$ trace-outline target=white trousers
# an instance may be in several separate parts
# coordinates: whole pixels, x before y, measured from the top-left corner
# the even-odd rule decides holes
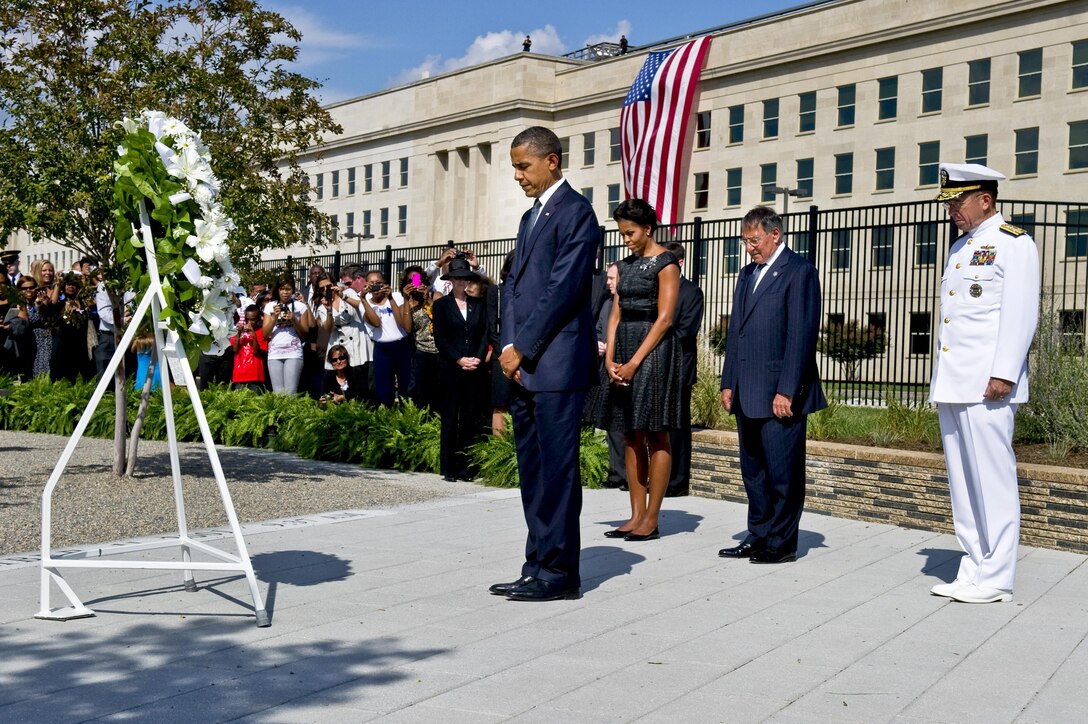
[[[983,587],[1007,590],[1013,589],[1020,531],[1020,506],[1015,457],[1011,444],[1017,405],[1010,403],[957,404],[939,403],[938,411],[948,475],[956,537],[966,554],[961,560],[957,579]]]

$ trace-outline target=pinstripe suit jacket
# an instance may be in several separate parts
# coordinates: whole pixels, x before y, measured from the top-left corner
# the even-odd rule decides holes
[[[749,263],[739,275],[735,292],[722,375],[721,389],[731,389],[733,393],[732,413],[752,418],[773,417],[772,402],[776,392],[791,397],[794,415],[813,413],[827,406],[819,381],[815,352],[821,312],[820,288],[815,268],[805,259],[786,247],[759,284],[754,294],[749,294],[751,278],[757,271],[756,263]]]

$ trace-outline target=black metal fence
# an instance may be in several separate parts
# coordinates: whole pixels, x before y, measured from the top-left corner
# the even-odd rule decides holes
[[[850,404],[881,404],[890,395],[909,403],[926,400],[939,318],[938,294],[945,257],[957,234],[940,203],[916,202],[820,211],[816,206],[786,216],[788,243],[796,251],[807,256],[820,271],[824,325],[849,328],[855,321],[862,332],[884,338],[883,351],[849,364],[819,355],[821,377],[834,396]],[[1005,220],[1026,230],[1036,241],[1041,257],[1044,312],[1052,317],[1066,349],[1084,351],[1085,310],[1088,305],[1088,203],[1013,201],[998,201]],[[741,242],[741,218],[700,220],[660,230],[658,240],[678,240],[686,247],[686,273],[704,292],[703,348],[707,354],[721,356],[712,344],[728,326],[736,277],[748,260]],[[434,261],[443,251],[437,247],[386,248],[378,250],[324,255],[261,263],[267,269],[286,270],[302,280],[313,262],[333,271],[352,263],[399,276],[406,266]],[[511,238],[466,243],[490,272],[496,273],[515,240]],[[600,269],[626,253],[617,231],[606,231],[599,257]]]

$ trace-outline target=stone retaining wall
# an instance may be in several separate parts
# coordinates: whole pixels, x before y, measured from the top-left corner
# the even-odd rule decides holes
[[[943,457],[939,454],[866,447],[809,440],[807,450],[807,486],[806,509],[836,516],[949,533],[953,530],[947,480]],[[1021,541],[1025,544],[1088,554],[1088,472],[1074,468],[1021,464],[1019,468],[1022,514]],[[693,495],[747,503],[740,474],[737,433],[725,431],[696,431],[693,436],[691,488]]]

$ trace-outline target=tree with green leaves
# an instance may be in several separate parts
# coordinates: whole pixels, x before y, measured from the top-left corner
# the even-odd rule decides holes
[[[316,232],[331,233],[330,220],[308,204],[308,178],[297,162],[299,152],[340,129],[312,95],[320,84],[291,70],[302,35],[281,16],[247,0],[0,0],[0,246],[14,230],[24,229],[34,237],[51,239],[99,262],[112,300],[118,331],[123,325],[121,299],[129,273],[118,266],[113,215],[113,164],[124,132],[117,122],[144,109],[161,110],[199,131],[214,155],[222,205],[237,227],[230,238],[231,256],[242,269],[264,250],[314,241]],[[122,395],[118,396],[114,470],[119,474],[125,469],[125,415]],[[123,370],[119,370],[115,385],[123,387]]]
[[[873,325],[864,328],[857,320],[841,323],[830,323],[821,329],[817,342],[817,351],[838,362],[846,381],[855,381],[862,361],[876,357],[884,353],[887,347],[887,337],[884,329]]]

